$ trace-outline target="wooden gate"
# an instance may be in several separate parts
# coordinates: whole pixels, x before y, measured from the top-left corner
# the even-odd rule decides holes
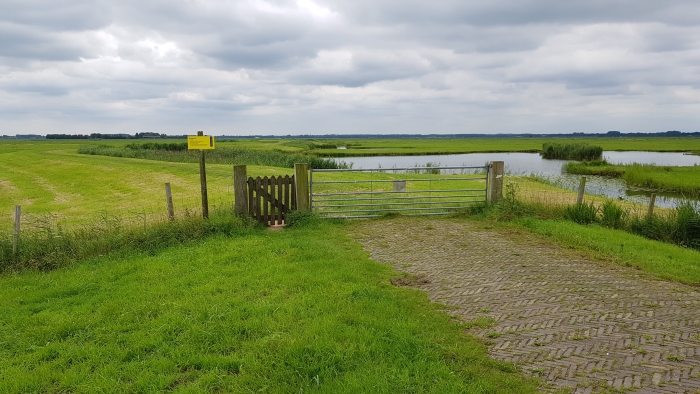
[[[294,180],[294,176],[285,175],[284,177],[280,176],[248,178],[247,180],[249,213],[255,219],[269,225],[284,224],[286,213],[296,208],[296,202]]]

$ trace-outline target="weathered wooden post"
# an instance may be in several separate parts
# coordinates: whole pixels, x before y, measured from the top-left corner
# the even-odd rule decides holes
[[[196,136],[188,136],[188,150],[200,150],[200,177],[202,201],[202,214],[205,219],[208,219],[209,215],[208,208],[208,202],[206,178],[205,150],[211,150],[215,149],[214,136],[204,136],[203,131],[198,131]]]
[[[295,173],[295,186],[297,210],[302,211],[310,211],[309,181],[308,180],[308,164],[304,163],[298,163],[294,165]]]
[[[247,178],[247,167],[244,165],[238,165],[233,167],[234,177],[234,197],[235,201],[234,212],[239,215],[244,215],[248,214],[249,205],[248,201]]]
[[[655,205],[656,193],[652,193],[650,197],[650,200],[648,210],[648,215],[649,217],[653,216],[654,206]]]
[[[504,165],[504,161],[493,161],[488,164],[489,168],[488,173],[488,179],[487,183],[488,187],[487,192],[487,202],[497,202],[503,198],[503,187]]]
[[[174,213],[174,209],[171,190],[171,186],[170,183],[165,183],[166,201],[167,205],[168,217],[169,221],[174,221],[175,218]]]
[[[14,225],[13,248],[13,255],[17,253],[18,244],[20,235],[21,212],[21,208],[20,204],[15,206],[14,219]]]
[[[577,204],[579,205],[583,203],[584,194],[585,190],[586,178],[584,175],[581,179],[578,192],[577,200]]]
[[[199,160],[200,168],[200,182],[201,186],[202,208],[202,212],[203,218],[207,219],[209,218],[208,203],[208,199],[206,177],[205,150],[200,149],[200,162]],[[198,131],[197,134],[198,137],[203,137],[203,131]]]

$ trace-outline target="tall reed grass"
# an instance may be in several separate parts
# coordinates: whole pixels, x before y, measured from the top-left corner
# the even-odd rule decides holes
[[[219,148],[207,152],[207,162],[214,164],[229,164],[269,166],[287,168],[293,168],[295,163],[307,163],[311,168],[328,169],[349,168],[346,163],[298,153],[293,153],[274,150],[261,150],[226,148]],[[84,146],[79,148],[78,153],[82,154],[144,159],[175,162],[185,162],[194,163],[199,161],[199,151],[187,151],[187,143],[146,143],[144,144],[131,144],[121,147],[101,144],[97,146]]]
[[[517,184],[505,184],[504,198],[497,203],[488,205],[479,213],[496,220],[510,220],[526,217],[534,217],[542,219],[558,219],[571,221],[583,225],[595,224],[610,228],[621,230],[650,239],[661,241],[700,250],[700,205],[690,201],[686,201],[675,208],[661,213],[656,213],[650,216],[633,212],[620,206],[610,199],[601,204],[593,202],[566,205],[550,204],[543,201],[526,201],[519,197]]]
[[[598,160],[602,159],[603,147],[589,145],[584,143],[571,144],[549,143],[545,143],[541,152],[541,156],[546,159],[575,160]]]
[[[20,235],[17,252],[13,255],[11,234],[7,233],[0,239],[0,272],[15,271],[28,269],[49,270],[67,266],[76,261],[92,257],[116,253],[130,253],[134,252],[152,254],[166,247],[201,239],[216,234],[233,235],[246,233],[258,225],[255,221],[233,215],[230,208],[219,207],[210,213],[210,219],[206,220],[193,216],[182,217],[172,222],[165,221],[146,223],[142,226],[124,226],[119,217],[105,215],[102,220],[69,230],[58,228],[39,231],[23,231]]]

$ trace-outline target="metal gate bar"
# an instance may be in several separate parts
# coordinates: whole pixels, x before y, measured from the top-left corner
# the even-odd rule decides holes
[[[398,212],[408,216],[429,215],[444,215],[469,206],[486,202],[489,166],[456,166],[454,167],[429,167],[350,169],[312,169],[310,175],[310,205],[312,210],[326,217],[343,218],[362,218],[379,216],[383,213]],[[322,175],[318,173],[367,173],[370,179],[336,179],[317,179]],[[394,190],[384,188],[393,183]],[[398,175],[398,177],[390,179],[385,178]],[[350,187],[354,187],[352,191],[346,191]],[[316,181],[313,173],[317,172]],[[473,188],[480,183],[479,188]]]

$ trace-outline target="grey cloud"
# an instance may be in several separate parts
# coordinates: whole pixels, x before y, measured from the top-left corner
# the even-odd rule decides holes
[[[668,2],[653,0],[581,0],[563,1],[541,0],[517,0],[466,1],[456,0],[433,2],[426,2],[419,0],[388,0],[369,4],[347,0],[331,1],[327,3],[352,14],[356,18],[367,23],[432,23],[439,22],[452,24],[459,23],[483,26],[494,25],[511,25],[541,23],[558,24],[614,22],[658,22],[682,24],[695,24],[700,6],[695,0],[677,0]]]
[[[700,83],[700,4],[695,0],[614,0],[564,1],[546,0],[442,1],[388,0],[379,2],[339,0],[135,1],[11,1],[0,3],[0,108],[12,108],[13,114],[33,114],[63,123],[67,118],[162,123],[164,129],[213,120],[274,134],[283,124],[285,133],[314,133],[330,128],[338,117],[354,125],[347,130],[421,131],[420,127],[445,127],[430,132],[463,132],[467,124],[502,131],[513,124],[538,126],[543,111],[553,118],[550,127],[559,129],[569,114],[595,119],[589,125],[604,125],[605,119],[590,108],[618,107],[649,119],[648,108],[658,107],[659,120],[673,103],[694,103]],[[699,120],[696,110],[682,113],[686,125]],[[518,121],[507,120],[516,113]]]
[[[91,53],[79,44],[73,43],[68,40],[59,38],[54,34],[39,31],[22,26],[0,23],[0,57],[32,59],[39,59],[51,61],[70,60],[77,61],[82,56],[87,56]]]
[[[0,21],[3,21],[34,26],[46,31],[71,31],[94,30],[105,26],[111,23],[111,9],[109,0],[5,0],[0,3]]]

